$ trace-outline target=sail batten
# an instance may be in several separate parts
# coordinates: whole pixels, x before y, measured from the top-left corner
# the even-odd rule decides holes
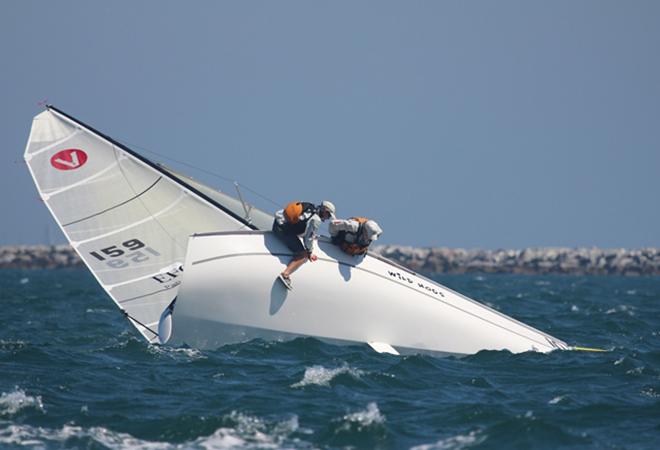
[[[47,146],[41,149],[40,150],[26,155],[26,160],[28,161],[38,154],[45,152],[60,145],[79,134],[82,133],[82,130],[76,130],[73,134],[53,143],[53,144]]]
[[[76,182],[52,192],[46,192],[43,196],[48,199],[63,193],[77,187],[85,184],[101,176],[115,168],[119,163],[115,163],[87,178]]]
[[[127,203],[132,201],[144,194],[156,185],[163,177],[159,177],[159,178],[147,188],[138,194],[116,205],[110,207],[98,212],[71,222],[61,225],[64,227],[73,225],[86,220],[90,219],[94,217],[105,213],[122,206]]]
[[[76,247],[82,244],[94,241],[120,233],[148,222],[152,220],[156,220],[157,218],[173,208],[186,197],[182,194],[177,200],[170,205],[164,209],[156,213],[151,214],[151,216],[136,222],[134,222],[119,229],[87,239],[82,241],[72,242],[72,246]]]

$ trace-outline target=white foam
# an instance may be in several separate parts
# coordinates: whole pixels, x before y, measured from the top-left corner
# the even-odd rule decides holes
[[[136,438],[127,433],[123,433],[115,432],[103,427],[93,427],[87,430],[80,427],[69,426],[65,425],[60,433],[63,437],[70,433],[76,437],[88,437],[108,448],[113,449],[127,449],[136,450],[163,449],[173,448],[170,444],[159,442],[152,442]]]
[[[184,448],[190,447],[208,449],[253,448],[285,448],[285,440],[292,433],[298,430],[299,425],[297,416],[270,426],[262,420],[256,417],[237,412],[232,412],[230,418],[236,421],[236,426],[232,428],[225,427],[217,429],[211,436],[199,438]],[[288,444],[294,448],[294,443]]]
[[[486,435],[482,434],[478,431],[473,431],[466,435],[459,435],[440,440],[435,443],[416,446],[413,447],[409,450],[459,450],[478,445],[482,443],[487,437]]]
[[[643,390],[642,389],[641,393],[652,398],[660,398],[660,393],[654,389],[652,388],[647,388]]]
[[[554,405],[552,404],[557,404],[562,401],[565,397],[565,395],[561,395],[556,397],[555,397],[548,402],[548,404]]]
[[[0,339],[0,350],[10,351],[14,351],[19,350],[24,348],[28,345],[25,341],[21,340],[6,340]]]
[[[604,313],[608,315],[618,313],[625,313],[630,316],[634,316],[635,314],[635,307],[634,307],[630,305],[618,305],[617,307],[609,309]]]
[[[86,313],[107,313],[111,311],[109,309],[99,308],[87,308],[86,311]]]
[[[102,427],[94,427],[86,429],[76,426],[66,425],[59,429],[50,429],[25,425],[10,425],[0,431],[0,444],[9,444],[33,447],[42,447],[49,443],[55,442],[62,444],[73,438],[81,439],[88,438],[110,449],[127,449],[136,450],[159,449],[169,449],[174,447],[166,443],[145,441],[135,438],[128,434],[114,432]]]
[[[20,284],[23,285],[29,283],[29,278],[25,277],[26,278],[21,278],[19,281]]]
[[[41,396],[29,396],[22,390],[16,387],[14,391],[0,395],[0,416],[8,415],[12,415],[25,408],[34,408],[40,411],[45,412]]]
[[[359,379],[363,372],[357,369],[352,368],[347,365],[337,368],[326,368],[319,365],[306,368],[302,380],[290,386],[294,388],[302,387],[310,385],[329,386],[332,379],[341,374],[348,374],[357,379]]]
[[[84,428],[79,426],[66,425],[59,429],[51,429],[27,425],[3,424],[8,426],[0,429],[0,444],[17,445],[40,448],[53,443],[66,446],[68,440],[90,440],[106,448],[120,450],[140,450],[227,449],[255,449],[308,448],[310,444],[288,437],[298,429],[298,420],[296,416],[281,422],[268,424],[258,418],[240,413],[234,412],[228,417],[237,423],[235,427],[221,427],[209,436],[204,436],[179,444],[139,439],[127,433],[113,431],[103,427]]]
[[[207,359],[207,356],[199,350],[192,348],[180,348],[167,346],[149,345],[148,347],[148,351],[153,354],[157,355],[168,356],[174,358],[176,358],[182,355],[189,358],[193,360],[203,359]]]
[[[576,305],[572,305],[571,307],[571,311],[574,312],[579,312],[580,310],[578,306]]]
[[[122,349],[128,347],[132,343],[138,343],[141,345],[146,345],[143,339],[139,339],[133,335],[129,332],[124,331],[118,335],[109,343],[100,349],[100,351],[112,350],[117,349]]]
[[[361,427],[367,427],[372,425],[383,424],[385,421],[385,416],[381,414],[376,403],[372,402],[367,405],[366,410],[359,411],[345,415],[342,419],[345,423],[345,427],[349,428],[352,424],[356,424]]]

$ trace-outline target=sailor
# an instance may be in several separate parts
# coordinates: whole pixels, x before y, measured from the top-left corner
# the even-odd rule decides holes
[[[363,217],[352,217],[343,221],[342,219],[332,220],[329,226],[329,230],[334,244],[339,246],[345,253],[352,255],[366,255],[369,245],[378,238],[383,233],[379,225],[373,220]]]
[[[313,262],[317,260],[317,256],[313,253],[316,236],[321,222],[335,217],[336,208],[332,202],[324,201],[319,205],[306,202],[291,202],[283,209],[276,212],[273,227],[275,233],[293,253],[294,257],[283,272],[278,277],[288,289],[292,289],[290,275],[308,260]],[[303,235],[303,243],[299,240],[299,235]]]

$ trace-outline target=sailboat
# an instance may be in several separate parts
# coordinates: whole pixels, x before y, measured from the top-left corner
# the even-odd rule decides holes
[[[149,343],[193,346],[204,349],[255,339],[286,339],[308,335],[339,344],[366,343],[378,352],[396,354],[423,352],[446,355],[467,355],[484,349],[545,352],[568,348],[565,342],[507,316],[378,255],[349,256],[322,236],[318,242],[318,262],[304,265],[295,275],[295,289],[289,292],[276,278],[293,255],[270,231],[273,216],[223,192],[211,188],[187,176],[148,159],[123,144],[51,105],[34,117],[24,157],[40,195],[73,248],[121,312]]]

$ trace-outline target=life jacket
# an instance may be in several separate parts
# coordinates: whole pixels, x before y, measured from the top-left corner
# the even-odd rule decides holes
[[[284,215],[288,223],[292,224],[296,224],[302,220],[306,222],[313,214],[318,212],[318,208],[314,204],[306,202],[291,202],[285,207],[284,211]]]
[[[307,223],[312,216],[318,213],[318,207],[312,203],[306,202],[290,202],[284,209],[284,216],[286,220],[286,226],[289,232],[298,235],[304,233]]]
[[[367,253],[371,241],[365,240],[363,236],[364,224],[370,219],[363,217],[352,217],[348,220],[353,220],[359,223],[359,227],[356,233],[348,233],[345,231],[341,231],[333,238],[333,242],[337,245],[346,253],[352,255],[362,255]]]

